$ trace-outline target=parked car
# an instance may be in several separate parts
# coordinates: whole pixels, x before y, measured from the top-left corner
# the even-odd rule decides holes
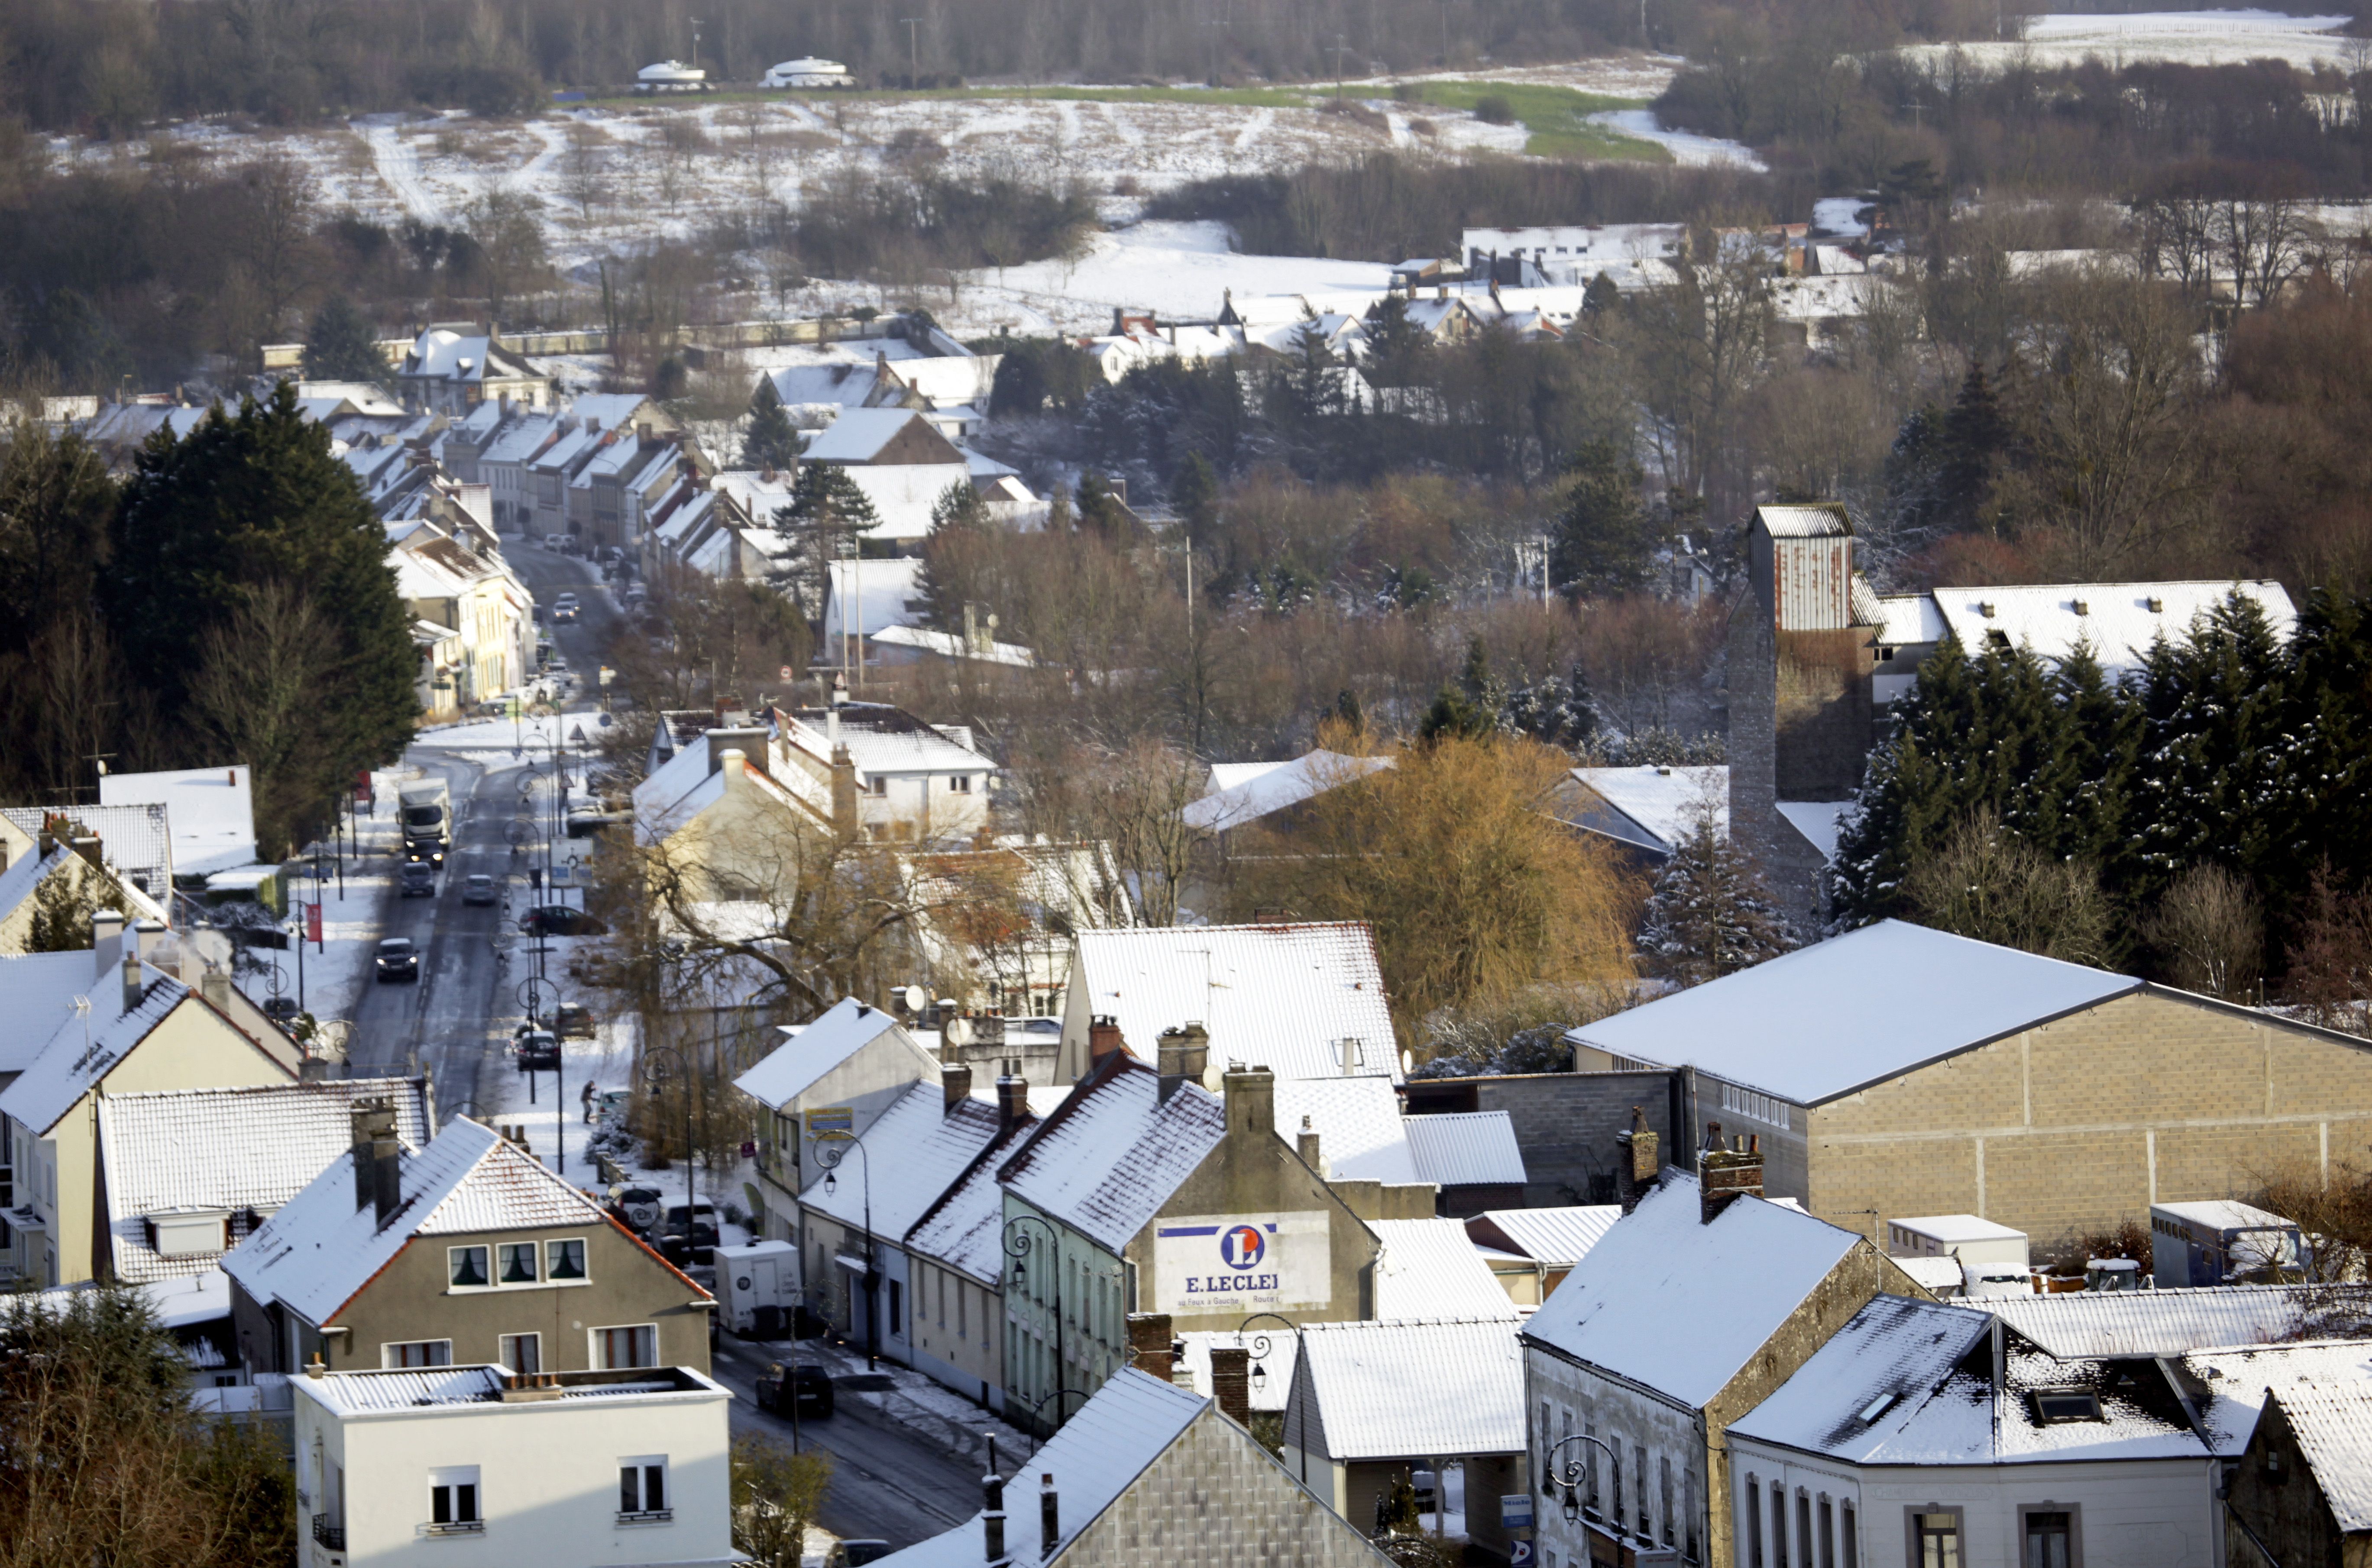
[[[406,861],[401,871],[401,893],[402,897],[424,896],[434,897],[436,890],[436,868],[429,861]]]
[[[605,923],[579,909],[563,904],[534,906],[527,911],[521,921],[522,931],[533,936],[554,935],[571,936],[607,935],[609,929]]]
[[[552,1016],[552,1029],[562,1040],[595,1038],[595,1018],[588,1006],[582,1004],[564,1004],[554,1008]]]
[[[823,1568],[862,1568],[890,1555],[893,1549],[887,1539],[870,1538],[851,1538],[837,1541],[826,1552]]]
[[[299,1015],[300,1009],[295,997],[284,995],[267,998],[262,1005],[262,1011],[269,1017],[285,1028],[293,1023]]]
[[[773,1363],[757,1380],[755,1392],[761,1408],[787,1418],[795,1411],[800,1419],[830,1418],[833,1412],[833,1386],[824,1367],[817,1364],[795,1364]]]
[[[681,1203],[670,1204],[666,1211],[666,1217],[661,1228],[662,1234],[670,1237],[685,1237],[695,1250],[714,1248],[718,1240],[717,1219],[715,1208],[708,1202],[700,1202],[689,1208]]]
[[[417,981],[419,978],[418,953],[412,940],[404,937],[383,938],[378,945],[375,958],[376,980],[379,981]]]
[[[664,1213],[664,1196],[658,1190],[645,1186],[622,1185],[610,1189],[610,1211],[635,1233],[647,1235],[659,1222]]]
[[[558,1038],[547,1029],[530,1029],[517,1037],[515,1050],[517,1066],[522,1071],[558,1071],[562,1063],[561,1044]]]
[[[462,894],[462,901],[469,905],[494,905],[499,901],[499,891],[493,875],[480,873],[466,876]]]

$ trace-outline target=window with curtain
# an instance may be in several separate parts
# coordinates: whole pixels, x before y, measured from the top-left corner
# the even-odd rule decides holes
[[[488,1269],[488,1249],[483,1245],[448,1248],[448,1282],[453,1288],[475,1288],[487,1286],[490,1283]]]
[[[1748,1568],[1765,1568],[1761,1507],[1761,1492],[1758,1479],[1750,1473],[1746,1480],[1744,1516]]]
[[[1958,1512],[1919,1512],[1913,1515],[1914,1548],[1913,1560],[1915,1568],[1962,1568],[1959,1516]]]
[[[2021,1568],[2072,1568],[2073,1514],[2066,1511],[2029,1510],[2024,1516],[2024,1546]]]

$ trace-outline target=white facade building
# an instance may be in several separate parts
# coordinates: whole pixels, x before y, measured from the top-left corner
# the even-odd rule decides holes
[[[385,1568],[422,1562],[446,1568],[503,1568],[529,1562],[560,1568],[610,1564],[723,1565],[736,1561],[730,1529],[728,1389],[691,1368],[519,1375],[498,1365],[319,1374],[291,1377],[302,1568]]]

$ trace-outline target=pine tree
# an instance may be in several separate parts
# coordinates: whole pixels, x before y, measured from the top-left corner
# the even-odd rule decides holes
[[[1903,912],[1902,881],[1919,858],[1933,852],[1982,799],[1969,776],[1967,750],[1977,742],[1982,718],[1979,673],[1953,639],[1946,638],[1920,667],[1916,687],[1894,704],[1895,732],[1870,758],[1863,784],[1841,832],[1834,862],[1833,901],[1839,925],[1856,925]]]
[[[922,614],[925,624],[942,631],[961,632],[965,593],[961,583],[971,552],[969,544],[991,526],[977,491],[966,481],[952,482],[933,505],[931,529],[924,543],[916,584],[916,596],[908,605]]]
[[[1419,722],[1419,739],[1428,743],[1446,737],[1467,739],[1482,739],[1501,731],[1500,715],[1506,693],[1506,687],[1491,671],[1487,652],[1479,637],[1471,641],[1467,657],[1456,685],[1445,684]]]
[[[1215,532],[1218,516],[1219,484],[1212,464],[1198,451],[1189,451],[1170,486],[1172,502],[1182,520],[1190,545],[1196,549],[1208,548]]]
[[[806,447],[782,404],[769,392],[762,392],[753,398],[750,406],[751,422],[743,438],[738,462],[744,470],[790,471]]]
[[[841,466],[812,462],[799,468],[790,504],[777,512],[775,521],[793,545],[787,562],[775,575],[776,584],[814,620],[822,618],[831,563],[858,556],[863,536],[878,526],[879,518],[869,499]]]
[[[1431,343],[1428,335],[1409,318],[1406,296],[1391,292],[1367,312],[1363,372],[1371,384],[1381,387],[1404,387],[1423,381]]]
[[[1569,490],[1552,539],[1550,568],[1554,581],[1567,592],[1620,593],[1644,585],[1652,571],[1657,540],[1654,526],[1638,494],[1643,477],[1637,463],[1607,441],[1592,441],[1576,450],[1567,468]]]
[[[324,630],[328,652],[311,668],[310,702],[298,718],[308,733],[292,749],[287,777],[259,780],[258,798],[286,801],[287,818],[257,823],[266,855],[281,854],[292,834],[323,819],[359,770],[392,761],[413,733],[418,713],[412,625],[386,561],[386,533],[350,467],[331,453],[328,430],[300,414],[292,383],[283,382],[267,401],[243,400],[235,417],[218,406],[182,440],[161,429],[139,453],[114,520],[112,565],[102,584],[107,617],[126,662],[165,715],[182,714],[210,645],[265,589],[300,593]],[[195,732],[181,731],[169,764],[206,767],[232,760],[208,754]]]
[[[391,366],[378,347],[372,324],[343,295],[330,297],[314,315],[305,347],[305,366],[308,378],[378,383],[386,377]]]
[[[2288,653],[2290,668],[2281,725],[2285,750],[2282,796],[2270,809],[2274,820],[2287,829],[2268,850],[2267,892],[2281,892],[2273,901],[2285,914],[2293,905],[2295,894],[2320,867],[2341,886],[2353,888],[2372,880],[2372,810],[2366,810],[2363,795],[2372,781],[2372,597],[2353,597],[2320,587],[2308,593]]]
[[[2128,824],[2135,769],[2140,756],[2144,718],[2141,705],[2130,687],[2109,679],[2087,645],[2081,645],[2052,671],[2054,697],[2064,712],[2064,772],[2049,785],[2063,794],[2052,835],[2037,841],[2040,848],[2062,860],[2081,860],[2098,867],[2104,884],[2114,893],[2131,880],[2132,862]]]
[[[1597,735],[1599,726],[1582,666],[1576,664],[1566,679],[1552,675],[1508,692],[1500,706],[1500,727],[1567,750],[1579,750]]]
[[[2286,704],[2285,649],[2256,602],[2233,592],[2177,642],[2160,638],[2145,657],[2144,742],[2132,813],[2138,842],[2138,893],[2161,891],[2195,863],[2213,860],[2251,882],[2278,865],[2278,850],[2291,836],[2277,817],[2289,755],[2284,729]]]
[[[1760,963],[1793,947],[1785,921],[1751,859],[1717,827],[1711,808],[1701,811],[1692,830],[1657,873],[1646,905],[1639,943],[1642,962],[1653,973],[1689,987]]]

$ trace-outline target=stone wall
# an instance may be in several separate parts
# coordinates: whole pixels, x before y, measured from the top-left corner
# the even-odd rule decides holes
[[[1639,1107],[1661,1140],[1667,1163],[1686,1163],[1686,1145],[1675,1145],[1673,1135],[1674,1074],[1662,1070],[1529,1074],[1459,1080],[1473,1086],[1472,1109],[1508,1111],[1529,1180],[1523,1193],[1523,1207],[1619,1202],[1622,1157],[1614,1136],[1631,1127],[1633,1107]]]

